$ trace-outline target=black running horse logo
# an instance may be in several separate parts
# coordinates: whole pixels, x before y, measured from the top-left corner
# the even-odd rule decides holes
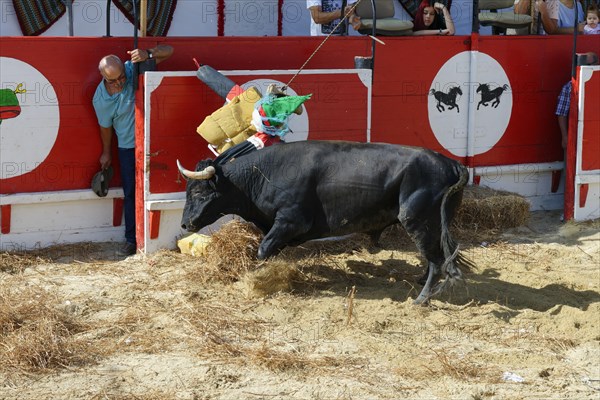
[[[459,112],[459,108],[456,102],[457,95],[463,95],[462,91],[459,86],[454,86],[449,89],[448,93],[433,90],[432,88],[429,94],[434,96],[437,101],[436,107],[440,113],[441,112],[445,111],[445,107],[440,103],[443,103],[448,106],[448,110],[455,108],[457,109],[457,112]]]
[[[477,106],[477,111],[481,105],[482,105],[487,107],[489,102],[492,100],[491,107],[497,108],[500,103],[500,98],[503,92],[509,89],[509,85],[505,84],[501,87],[498,87],[490,91],[489,84],[488,84],[479,84],[477,89],[477,93],[481,92],[481,100]]]

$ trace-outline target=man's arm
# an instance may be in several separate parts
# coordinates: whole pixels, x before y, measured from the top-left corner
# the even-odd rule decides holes
[[[558,123],[561,133],[562,142],[562,146],[566,151],[568,136],[568,116],[557,115]]]
[[[573,34],[573,27],[565,27],[561,28],[557,28],[556,33],[559,34]],[[583,32],[583,28],[585,25],[585,23],[579,23],[578,26],[578,32],[581,33]]]
[[[309,7],[310,13],[311,11],[311,16],[314,22],[321,25],[329,23],[335,20],[343,17],[341,9],[329,12],[323,12],[321,7],[317,6]]]
[[[443,35],[451,35],[449,31],[449,29],[440,29],[436,30],[425,30],[415,31],[411,34],[414,36],[424,36]]]
[[[550,9],[544,0],[535,0],[535,4],[539,13],[539,19],[538,24],[542,24],[544,31],[548,34],[559,34],[561,33],[558,27],[558,20],[556,16],[558,4],[552,3]],[[520,0],[514,4],[514,13],[517,14],[530,15],[531,0]]]
[[[518,1],[514,6],[514,13],[517,14],[524,14],[529,15],[530,13],[530,0],[522,0]]]
[[[453,20],[450,13],[450,10],[444,5],[442,8],[443,17],[448,31],[447,35],[454,35],[455,33],[455,28]]]
[[[150,56],[149,51],[152,55],[152,58],[155,59],[157,64],[169,58],[173,53],[173,47],[164,44],[160,44],[153,48],[145,50],[141,49],[136,49],[127,52],[131,57],[131,62],[142,62],[147,60]]]
[[[541,0],[536,0],[536,5],[539,11],[539,18],[542,20],[537,23],[541,23],[545,32],[550,35],[553,34],[558,34],[558,20],[551,17],[549,10],[545,2]]]
[[[101,168],[104,169],[108,168],[111,164],[112,160],[111,151],[111,142],[113,131],[113,127],[108,127],[108,128],[100,126],[100,135],[102,143],[102,153],[100,159]]]
[[[558,26],[558,0],[552,1],[547,2],[543,0],[536,0],[536,5],[539,11],[541,19],[541,22],[545,32],[550,35],[555,34],[561,34],[560,29]]]
[[[568,132],[568,124],[570,105],[571,87],[572,87],[570,82],[567,82],[561,89],[558,99],[555,114],[556,115],[561,134],[561,143],[563,148],[566,149],[567,144]]]

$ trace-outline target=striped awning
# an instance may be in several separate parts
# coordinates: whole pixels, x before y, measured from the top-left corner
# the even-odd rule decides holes
[[[53,25],[65,12],[66,8],[64,2],[60,0],[13,0],[13,4],[15,9],[18,21],[24,36],[33,36],[40,35]],[[147,21],[147,34],[150,36],[166,36],[171,23],[176,6],[176,0],[148,0]],[[133,0],[111,0],[118,7],[132,24],[134,20],[133,7]]]

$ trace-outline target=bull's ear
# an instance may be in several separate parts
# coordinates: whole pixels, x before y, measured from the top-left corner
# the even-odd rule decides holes
[[[196,171],[200,171],[210,166],[216,167],[216,165],[212,159],[207,159],[199,161],[196,165],[195,170]]]
[[[221,172],[219,167],[217,165],[215,174],[208,180],[209,184],[213,190],[218,191],[219,191],[221,178]]]

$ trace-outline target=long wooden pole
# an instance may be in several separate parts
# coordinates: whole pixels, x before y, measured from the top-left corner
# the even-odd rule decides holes
[[[140,5],[140,33],[141,37],[145,37],[146,36],[147,28],[147,0],[141,0]]]

